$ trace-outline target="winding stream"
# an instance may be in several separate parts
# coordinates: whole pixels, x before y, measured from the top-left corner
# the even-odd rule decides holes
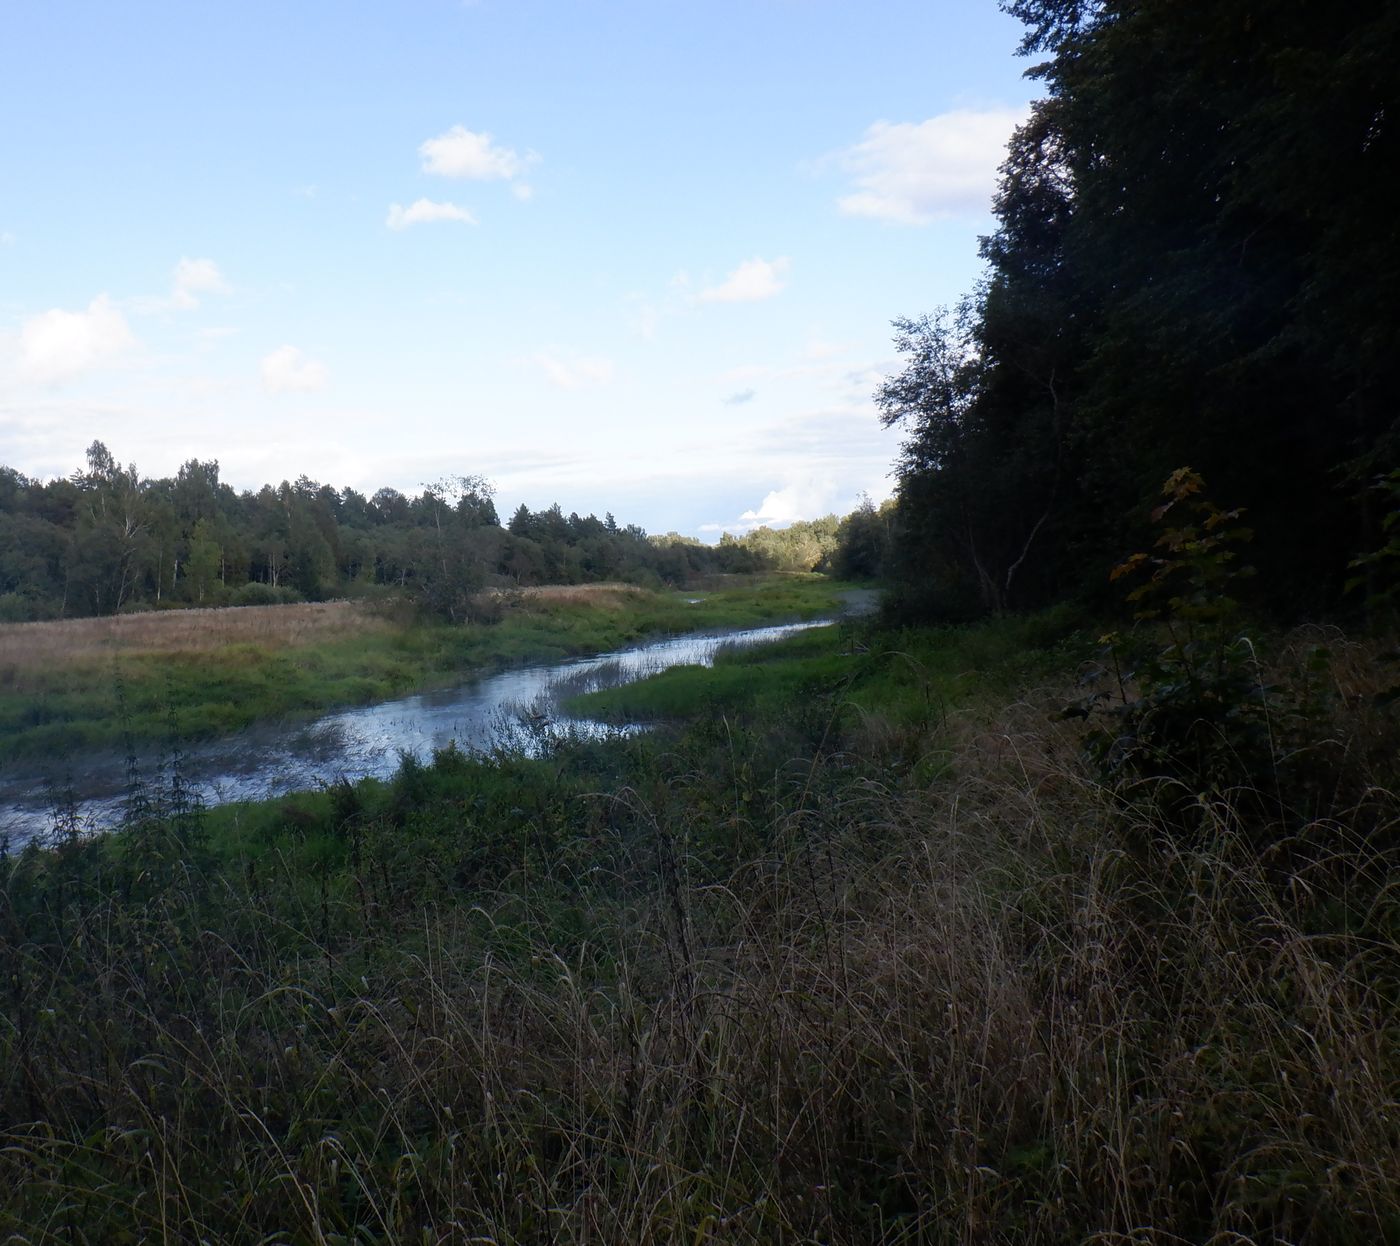
[[[676,665],[711,665],[722,648],[760,645],[831,621],[821,620],[732,631],[686,634],[596,656],[516,669],[461,685],[370,705],[337,711],[308,722],[259,724],[235,735],[188,745],[181,754],[181,777],[207,806],[234,801],[266,799],[347,779],[391,777],[405,752],[423,758],[451,742],[468,751],[484,751],[503,744],[527,747],[541,735],[566,730],[600,734],[640,729],[611,726],[566,715],[561,705],[574,695],[629,683]],[[127,792],[127,760],[118,750],[106,750],[66,759],[59,766],[8,776],[0,789],[0,831],[9,832],[12,847],[48,830],[53,822],[53,793],[70,791],[85,829],[105,829],[119,822]],[[148,780],[164,762],[154,750],[137,761]]]

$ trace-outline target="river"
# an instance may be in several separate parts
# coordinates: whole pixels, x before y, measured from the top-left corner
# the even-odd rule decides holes
[[[756,646],[830,621],[824,620],[721,632],[684,634],[597,656],[519,668],[451,687],[362,707],[339,710],[307,722],[258,724],[236,735],[181,745],[180,777],[207,807],[233,801],[260,800],[330,784],[340,779],[389,778],[405,753],[426,760],[432,751],[452,743],[467,751],[486,751],[499,746],[537,747],[540,737],[565,730],[596,734],[634,730],[567,716],[562,704],[574,695],[629,683],[676,665],[711,665],[722,648]],[[70,795],[84,831],[106,830],[119,823],[128,795],[128,763],[121,751],[103,750],[68,759],[46,770],[37,764],[31,777],[8,781],[0,799],[0,826],[15,847],[53,827],[55,794]],[[149,780],[159,775],[169,760],[155,752],[138,758],[138,769]],[[848,612],[859,613],[864,603],[850,602]]]

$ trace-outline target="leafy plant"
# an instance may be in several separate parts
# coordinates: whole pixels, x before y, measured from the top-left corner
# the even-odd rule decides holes
[[[1267,685],[1251,639],[1241,629],[1237,585],[1253,571],[1240,562],[1240,550],[1254,535],[1241,522],[1241,509],[1223,510],[1206,497],[1204,480],[1189,467],[1174,471],[1162,488],[1164,500],[1151,514],[1162,529],[1151,552],[1136,552],[1112,570],[1111,580],[1142,579],[1127,595],[1140,627],[1128,636],[1115,632],[1102,637],[1114,689],[1097,691],[1065,712],[1095,720],[1085,740],[1087,754],[1105,778],[1115,783],[1151,778],[1170,779],[1188,802],[1246,785],[1271,768],[1274,752],[1270,699],[1277,690]]]

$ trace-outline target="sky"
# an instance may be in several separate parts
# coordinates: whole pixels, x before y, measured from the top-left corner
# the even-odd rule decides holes
[[[898,363],[889,322],[954,303],[979,280],[978,237],[993,228],[989,205],[1006,142],[1035,93],[1015,52],[1021,28],[990,0],[704,0],[250,0],[0,3],[0,463],[44,479],[73,472],[94,438],[147,476],[170,476],[188,458],[218,459],[223,480],[242,490],[301,476],[366,492],[388,485],[409,493],[449,474],[483,475],[495,483],[499,510],[551,505],[703,538],[849,510],[860,494],[888,497],[900,433],[881,428],[872,394]]]

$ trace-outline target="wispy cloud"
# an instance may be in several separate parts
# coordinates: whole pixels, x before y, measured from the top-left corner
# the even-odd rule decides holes
[[[859,142],[835,155],[836,163],[851,176],[853,191],[837,200],[842,214],[903,224],[922,225],[953,216],[987,212],[1012,131],[1027,118],[1026,107],[979,110],[959,108],[916,123],[875,122]]]
[[[328,379],[328,371],[324,364],[308,357],[299,349],[290,345],[283,345],[262,358],[260,369],[264,386],[270,393],[309,392],[323,389]]]
[[[87,372],[122,355],[137,343],[123,315],[105,293],[92,300],[84,311],[54,309],[32,316],[22,323],[19,335],[19,371],[23,379],[44,384],[54,384]]]
[[[750,387],[728,395],[721,400],[723,405],[732,407],[744,405],[752,401],[756,395],[756,391]]]
[[[175,267],[172,282],[171,304],[180,309],[192,309],[199,306],[199,295],[228,293],[229,288],[217,264],[211,259],[182,257]]]
[[[783,278],[790,267],[790,261],[786,256],[770,261],[755,257],[742,262],[718,285],[701,290],[698,296],[699,302],[740,302],[759,301],[773,297],[783,290],[785,283]]]
[[[172,271],[169,292],[161,295],[140,295],[124,300],[123,304],[128,310],[141,314],[161,313],[172,310],[187,311],[199,308],[203,296],[229,293],[230,287],[216,262],[211,259],[182,257]]]
[[[551,383],[560,388],[573,391],[606,384],[613,380],[614,364],[610,359],[540,350],[527,360],[542,372]]]
[[[451,202],[437,202],[421,197],[406,208],[397,203],[391,203],[385,223],[390,230],[400,231],[413,224],[443,222],[458,222],[472,225],[477,224],[476,218],[467,210]]]

